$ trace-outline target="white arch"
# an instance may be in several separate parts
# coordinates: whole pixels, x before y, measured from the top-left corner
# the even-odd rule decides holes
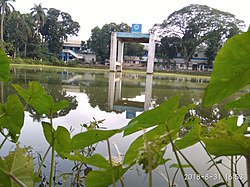
[[[145,43],[149,43],[148,57],[147,66],[147,73],[152,75],[154,67],[155,49],[155,39],[154,34],[131,33],[121,32],[112,32],[111,36],[110,55],[110,70],[111,72],[120,71],[121,73],[122,69],[123,59],[123,54],[124,42],[130,42]]]

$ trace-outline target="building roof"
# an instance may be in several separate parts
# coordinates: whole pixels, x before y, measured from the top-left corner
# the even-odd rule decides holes
[[[66,40],[68,41],[64,41],[63,46],[72,47],[81,47],[81,42],[83,41],[79,40]]]

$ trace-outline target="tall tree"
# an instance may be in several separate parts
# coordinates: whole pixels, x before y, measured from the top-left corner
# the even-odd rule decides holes
[[[234,34],[238,33],[244,26],[244,22],[238,19],[232,14],[225,12],[203,5],[192,4],[172,13],[162,24],[156,24],[153,29],[157,35],[161,38],[165,36],[171,36],[180,38],[181,53],[182,53],[187,68],[188,68],[190,59],[191,59],[194,52],[197,47],[208,40],[210,35],[214,33],[219,34],[221,42],[226,40]]]
[[[205,42],[207,46],[205,51],[205,55],[206,55],[208,59],[208,63],[211,64],[214,60],[217,54],[217,53],[221,47],[222,45],[221,41],[220,38],[221,40],[219,33],[213,32],[215,33],[213,33],[209,36],[207,41]]]
[[[10,51],[10,55],[11,54],[15,57],[22,51],[25,44],[25,37],[27,30],[24,28],[26,28],[26,24],[25,20],[23,16],[20,12],[16,11],[14,11],[6,17],[5,26],[6,30],[5,37],[6,42],[11,43],[14,47],[12,54]]]
[[[14,10],[14,9],[13,5],[9,3],[10,1],[15,2],[15,0],[0,0],[0,4],[1,18],[1,39],[2,43],[4,41],[3,37],[4,33],[4,25],[5,13],[8,12],[6,13],[10,12],[11,8]]]
[[[87,41],[88,47],[92,49],[97,55],[99,59],[99,60],[103,61],[108,58],[109,58],[110,45],[111,39],[111,33],[114,32],[128,32],[131,30],[130,26],[129,26],[125,23],[118,24],[114,23],[108,23],[110,24],[105,24],[102,28],[96,27],[91,30],[92,33],[90,39]]]
[[[24,23],[23,27],[24,33],[23,33],[25,37],[24,50],[24,57],[28,56],[27,55],[27,48],[29,40],[29,39],[33,37],[35,33],[34,34],[34,29],[35,25],[34,21],[31,16],[30,14],[23,14],[22,17],[24,21]]]
[[[45,37],[45,41],[48,42],[48,47],[50,52],[54,54],[56,57],[61,52],[63,45],[63,40],[67,40],[68,36],[77,36],[78,32],[79,32],[80,26],[78,22],[72,20],[71,16],[69,14],[62,12],[59,10],[52,8],[50,8],[47,13],[47,18],[45,23],[41,30],[42,35]]]
[[[39,5],[34,4],[34,7],[30,9],[31,11],[30,15],[31,14],[33,16],[34,20],[35,20],[37,33],[39,33],[41,28],[44,26],[46,18],[46,13],[44,13],[48,10],[47,8],[43,8],[41,3],[40,5],[39,3]]]
[[[161,37],[160,45],[157,45],[156,48],[156,55],[158,56],[165,57],[169,59],[172,59],[177,56],[177,52],[181,50],[181,46],[180,45],[181,41],[179,37],[170,36],[166,36],[162,38]]]

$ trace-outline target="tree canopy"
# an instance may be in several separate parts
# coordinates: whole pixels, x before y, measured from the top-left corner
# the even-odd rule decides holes
[[[175,43],[177,43],[181,50],[180,51],[183,56],[185,60],[186,67],[188,68],[190,60],[196,49],[199,45],[203,45],[210,46],[212,38],[216,35],[220,43],[224,42],[229,38],[238,33],[239,33],[244,26],[244,22],[236,18],[235,15],[215,9],[205,5],[192,4],[170,14],[167,19],[160,24],[156,24],[152,29],[160,39],[167,37],[176,38]]]
[[[10,1],[15,2],[15,0],[0,0],[0,6],[1,22],[1,37],[0,37],[2,42],[4,41],[3,37],[4,29],[4,25],[5,13],[9,13],[11,9],[14,9],[13,5],[10,3],[9,3]]]
[[[56,55],[60,53],[62,49],[63,45],[63,41],[67,39],[69,34],[71,36],[77,35],[78,31],[79,31],[80,27],[79,23],[72,20],[71,16],[69,14],[53,8],[49,8],[47,15],[47,18],[45,23],[41,30],[41,33],[43,37],[44,37],[46,42],[48,42],[48,47],[50,52]]]
[[[102,28],[96,27],[92,29],[91,33],[92,33],[90,38],[87,42],[87,46],[93,50],[99,58],[99,60],[104,61],[104,60],[109,58],[110,52],[111,33],[114,32],[130,32],[132,28],[125,23],[115,24],[117,23],[108,23],[110,24],[105,24]],[[124,55],[131,55],[142,56],[143,52],[144,52],[143,45],[135,43],[125,43],[124,51]]]
[[[26,14],[22,14],[19,12],[14,10],[13,12],[7,11],[12,7],[13,10],[15,8],[8,2],[12,0],[10,0],[0,0],[1,16],[1,23],[5,20],[4,24],[3,35],[4,41],[1,47],[5,48],[6,52],[14,57],[18,56],[22,57],[39,58],[46,58],[50,59],[52,55],[59,58],[63,45],[63,41],[67,39],[70,36],[77,36],[80,28],[80,24],[72,19],[70,14],[61,11],[53,8],[44,8],[41,4],[37,5],[35,4],[30,13]],[[3,12],[3,6],[6,9]],[[8,12],[8,14],[2,14]]]

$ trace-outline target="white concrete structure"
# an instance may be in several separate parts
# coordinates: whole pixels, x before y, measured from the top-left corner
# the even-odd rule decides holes
[[[122,73],[120,72],[116,73],[114,72],[110,72],[109,74],[109,78],[108,99],[108,109],[111,111],[116,110],[116,109],[128,112],[131,114],[137,112],[141,112],[149,110],[153,107],[152,91],[153,75],[151,74],[147,74],[146,76],[145,89],[145,98],[144,102],[140,101],[131,101],[127,98],[122,98]]]
[[[147,73],[152,75],[154,67],[155,47],[155,39],[154,34],[131,33],[121,32],[112,32],[111,36],[110,55],[110,71],[113,72],[117,71],[121,72],[122,70],[123,58],[123,54],[124,42],[130,42],[145,43],[149,43],[148,57],[147,66]]]

